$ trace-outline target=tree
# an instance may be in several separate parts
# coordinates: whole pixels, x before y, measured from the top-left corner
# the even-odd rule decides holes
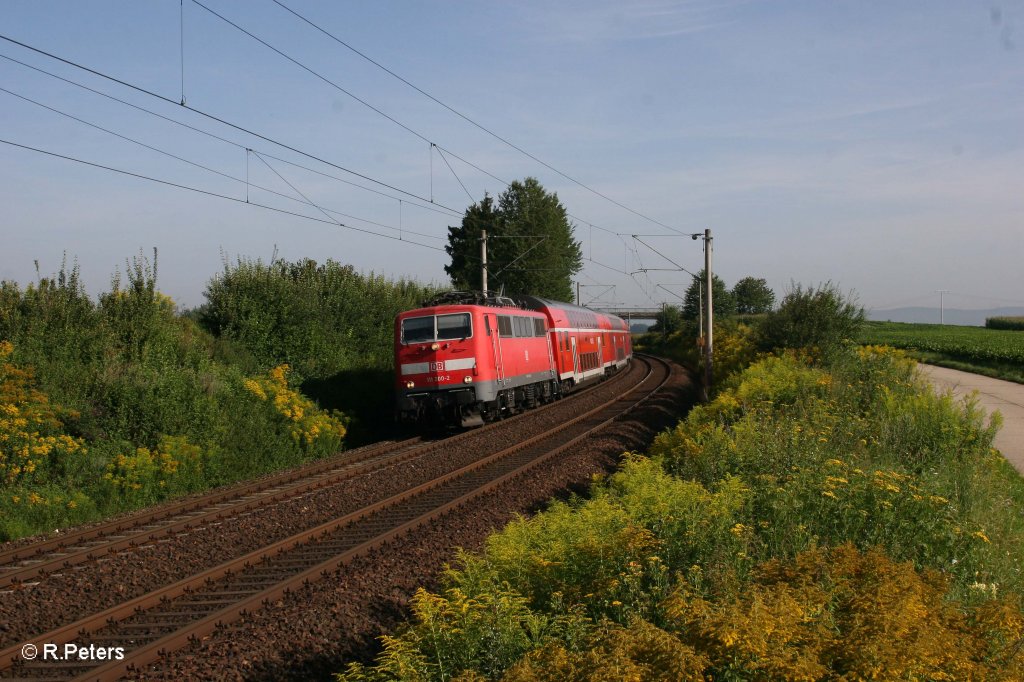
[[[648,328],[647,332],[672,333],[680,329],[683,323],[683,318],[679,306],[665,306],[655,316],[655,323]]]
[[[805,288],[796,283],[787,294],[776,311],[770,312],[760,325],[761,346],[767,349],[796,348],[818,348],[823,354],[828,354],[852,342],[857,337],[865,318],[864,308],[858,305],[853,294],[845,296],[831,281],[816,287],[810,286]]]
[[[766,280],[762,278],[746,277],[736,283],[732,291],[736,304],[736,311],[740,314],[758,314],[770,312],[775,301],[775,294],[768,285]]]
[[[447,251],[452,262],[444,269],[457,289],[481,289],[480,236],[483,229],[488,231],[488,288],[497,292],[503,285],[505,295],[530,294],[563,301],[573,300],[572,277],[582,269],[582,253],[579,242],[572,237],[574,228],[556,194],[546,192],[535,178],[526,178],[523,182],[515,181],[499,196],[496,204],[489,196],[467,208],[460,226],[449,228]]]
[[[693,280],[684,297],[683,318],[689,320],[698,320],[703,304],[701,293],[706,282],[706,275],[703,268]],[[736,311],[736,304],[732,294],[727,288],[723,280],[716,275],[713,275],[713,315],[722,317],[734,315]]]

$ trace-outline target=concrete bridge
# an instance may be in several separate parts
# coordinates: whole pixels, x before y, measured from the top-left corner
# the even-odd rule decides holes
[[[661,312],[663,308],[614,308],[594,307],[593,309],[603,313],[615,315],[628,321],[633,320],[654,320]]]

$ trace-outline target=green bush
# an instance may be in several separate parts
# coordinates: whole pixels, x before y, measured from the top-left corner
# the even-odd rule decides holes
[[[177,314],[174,303],[156,288],[156,264],[140,256],[126,263],[125,274],[113,277],[111,289],[92,301],[81,286],[77,267],[63,266],[59,273],[22,288],[9,281],[0,284],[0,508],[7,518],[0,526],[0,540],[90,520],[328,455],[342,447],[347,420],[301,396],[283,368],[278,375],[261,375],[247,350],[231,341],[214,339],[190,317]],[[272,399],[260,398],[246,387],[261,382]],[[223,359],[230,354],[239,359],[235,366]],[[387,320],[389,350],[392,322]]]
[[[390,368],[393,363],[393,322],[398,313],[418,306],[436,290],[405,280],[391,281],[375,274],[361,275],[352,267],[329,260],[321,265],[310,259],[291,263],[277,259],[271,263],[240,259],[233,265],[226,262],[223,272],[210,281],[206,290],[207,303],[195,313],[205,328],[215,336],[245,349],[262,372],[286,362],[299,380],[323,379],[343,371],[373,367]]]
[[[766,315],[760,326],[761,345],[765,350],[782,349],[815,349],[827,354],[853,342],[856,338],[865,318],[864,310],[850,296],[844,295],[833,283],[829,282],[816,287],[794,284],[777,309]]]
[[[1020,331],[1024,330],[1024,317],[1007,317],[998,317],[986,318],[985,327],[992,329],[1009,330]]]

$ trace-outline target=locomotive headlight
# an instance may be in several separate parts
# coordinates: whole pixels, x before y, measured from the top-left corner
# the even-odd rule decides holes
[[[464,377],[463,382],[467,384],[472,383],[473,380],[472,376],[468,375]]]
[[[405,385],[407,389],[411,389],[415,387],[415,383],[412,381],[407,381]]]
[[[441,346],[437,343],[433,343],[430,348],[434,351],[438,350],[440,347]]]

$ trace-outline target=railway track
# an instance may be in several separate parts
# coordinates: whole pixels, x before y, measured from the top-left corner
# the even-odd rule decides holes
[[[21,642],[0,652],[0,674],[35,679],[116,679],[133,669],[140,670],[166,652],[173,651],[309,582],[314,581],[360,556],[489,493],[571,447],[650,396],[671,376],[667,365],[657,359],[644,358],[648,371],[639,383],[575,417],[461,467],[345,515],[57,629],[32,638],[31,644],[62,647],[68,643],[124,652],[124,659],[101,664],[95,661],[23,661]],[[262,495],[244,492],[229,501],[208,504],[193,515],[225,513],[229,507],[253,504],[310,484],[318,477],[347,476],[360,467],[404,457],[423,449],[405,441],[360,453],[358,462],[325,464],[311,477],[286,483],[263,480]],[[454,437],[468,439],[485,431],[481,429]],[[127,540],[106,538],[113,545]],[[188,522],[179,518],[170,525]],[[213,507],[227,504],[221,511]]]
[[[477,438],[501,423],[458,434],[442,441],[422,446],[420,438],[376,444],[348,452],[279,474],[227,487],[209,494],[150,509],[127,517],[99,524],[37,542],[0,551],[0,589],[33,582],[83,563],[94,561],[108,554],[129,550],[174,534],[185,532],[303,495],[313,491],[339,485],[357,476],[425,456],[463,440]],[[519,414],[511,419],[524,419],[528,414]],[[622,380],[622,374],[612,380]],[[547,404],[541,410],[553,407]]]

